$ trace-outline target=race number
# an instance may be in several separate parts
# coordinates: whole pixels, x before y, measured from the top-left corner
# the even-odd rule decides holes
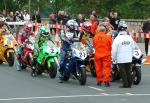
[[[79,53],[80,57],[85,57],[87,55],[83,52],[81,52]]]
[[[51,53],[55,53],[55,51],[52,47],[50,50]]]

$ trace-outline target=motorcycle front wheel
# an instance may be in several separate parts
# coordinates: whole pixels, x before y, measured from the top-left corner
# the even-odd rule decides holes
[[[48,69],[49,71],[49,75],[51,78],[55,78],[57,74],[57,66],[56,62],[52,62],[51,65],[50,69]],[[49,68],[48,63],[47,64],[47,68]]]
[[[82,67],[79,71],[79,81],[80,85],[85,85],[86,83],[86,72],[85,67]]]
[[[2,62],[4,61],[0,60],[0,64],[4,63]]]
[[[15,59],[14,52],[10,52],[9,55],[9,57],[7,57],[7,60],[10,67],[12,67],[14,64]]]

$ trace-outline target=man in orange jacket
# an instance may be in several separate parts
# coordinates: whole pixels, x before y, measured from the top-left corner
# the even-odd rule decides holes
[[[95,51],[94,58],[95,62],[95,66],[97,78],[96,77],[97,81],[97,85],[101,86],[101,82],[102,83],[104,82],[106,87],[109,87],[110,86],[109,81],[110,83],[111,67],[111,51],[112,41],[110,37],[110,35],[109,37],[106,33],[106,28],[104,26],[100,26],[98,27],[100,31],[96,34],[95,34],[93,42],[94,44]]]

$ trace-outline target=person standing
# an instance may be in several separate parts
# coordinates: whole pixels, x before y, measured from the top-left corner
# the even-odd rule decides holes
[[[83,24],[85,21],[83,18],[82,14],[78,14],[78,18],[77,16],[76,21],[77,22],[80,27],[82,23]]]
[[[96,32],[98,25],[98,21],[97,23],[96,19],[94,15],[90,15],[90,21],[92,25],[91,28],[92,35],[94,36]]]
[[[103,26],[98,26],[98,27],[100,31],[96,34],[95,35],[93,41],[94,48],[95,50],[94,59],[96,72],[97,78],[96,76],[97,81],[97,85],[102,86],[100,85],[104,82],[106,87],[109,87],[110,86],[110,82],[111,68],[111,51],[112,41],[111,37],[106,34],[106,28]]]
[[[25,21],[29,21],[30,20],[30,16],[26,10],[24,10],[24,16],[23,14],[24,20]]]
[[[15,12],[14,20],[15,22],[19,22],[23,21],[23,17],[22,14],[18,13],[20,12],[18,11]]]
[[[36,11],[34,15],[32,17],[32,21],[35,23],[41,23],[41,17],[38,11]]]
[[[114,30],[117,30],[118,29],[118,25],[120,21],[120,19],[118,17],[118,13],[116,12],[111,12],[110,15],[109,20],[110,18],[110,23],[114,28]]]
[[[148,18],[146,22],[143,23],[142,31],[143,31],[145,35],[146,33],[145,40],[145,51],[147,57],[148,51],[148,47],[149,39],[150,25],[150,18]]]
[[[56,23],[56,14],[55,13],[51,13],[49,16],[49,24],[55,25]],[[50,30],[51,35],[53,32],[52,32],[54,29],[54,33],[55,35],[56,31],[55,27],[51,27]]]
[[[119,87],[124,88],[131,88],[132,84],[131,68],[132,59],[133,55],[133,52],[135,47],[135,43],[131,36],[127,34],[129,33],[125,30],[127,30],[127,24],[124,22],[120,23],[122,24],[119,24],[118,30],[119,28],[119,33],[117,37],[114,40],[112,46],[112,61],[116,63],[119,67],[121,76],[123,83],[124,84],[121,86]]]

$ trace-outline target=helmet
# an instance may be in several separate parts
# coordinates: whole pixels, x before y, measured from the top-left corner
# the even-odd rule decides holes
[[[66,25],[69,29],[70,31],[74,31],[77,26],[78,28],[78,23],[74,20],[68,20],[66,24]]]
[[[28,24],[24,24],[24,27],[26,32],[31,32],[33,25],[30,23],[26,23]]]
[[[127,25],[125,21],[120,21],[118,26],[118,30],[121,31],[127,30]]]
[[[48,26],[41,26],[39,30],[39,34],[40,32],[41,36],[46,37],[48,37],[49,33],[49,29]]]
[[[91,32],[91,28],[92,24],[90,22],[86,21],[87,22],[84,22],[81,28],[86,32]]]

